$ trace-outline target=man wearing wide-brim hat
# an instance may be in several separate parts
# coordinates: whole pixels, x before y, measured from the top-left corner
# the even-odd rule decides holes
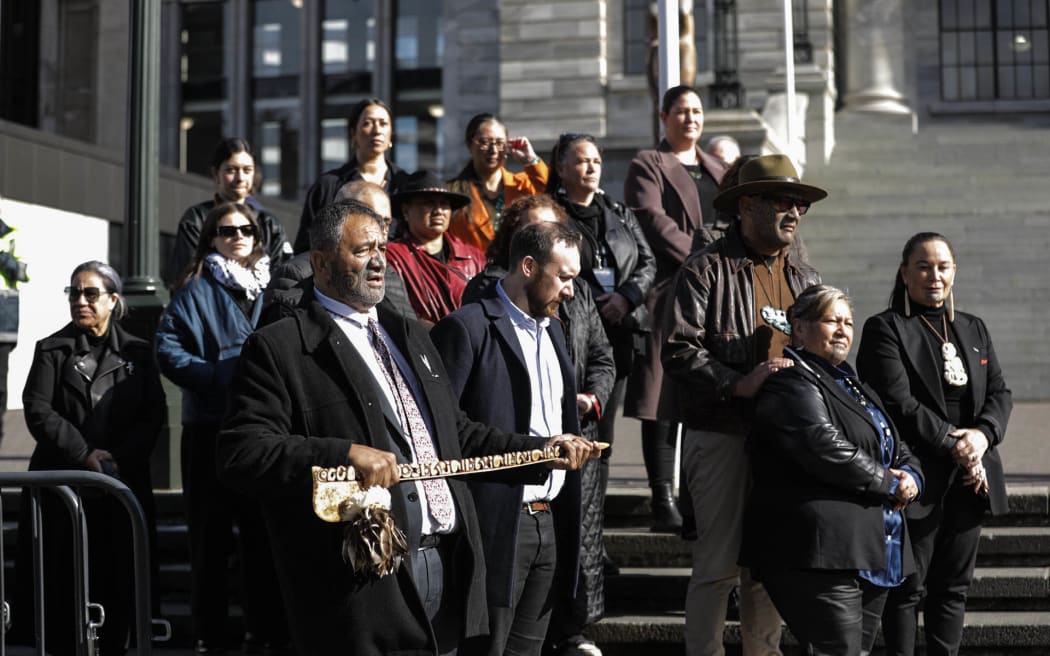
[[[387,251],[388,263],[403,279],[412,306],[418,318],[425,323],[433,324],[460,306],[462,294],[468,281],[485,268],[485,255],[477,248],[463,242],[447,232],[453,211],[470,203],[469,196],[449,191],[445,182],[429,171],[422,170],[407,176],[399,190],[391,198],[393,216],[401,222],[395,239],[389,243]]]
[[[743,654],[778,654],[782,621],[761,584],[753,580],[747,568],[738,566],[744,508],[750,483],[750,467],[744,445],[750,422],[750,401],[770,374],[792,362],[782,356],[789,337],[774,327],[776,310],[786,311],[803,289],[820,282],[819,274],[789,249],[811,204],[827,197],[825,190],[801,182],[791,159],[781,154],[756,157],[742,165],[736,185],[722,190],[714,200],[715,208],[738,215],[723,237],[688,258],[674,278],[662,321],[666,340],[661,355],[666,377],[659,409],[670,419],[684,423],[683,454],[684,480],[695,510],[697,538],[693,545],[693,569],[686,600],[686,651],[691,655],[723,654],[722,640],[726,602],[733,587],[739,584]]]

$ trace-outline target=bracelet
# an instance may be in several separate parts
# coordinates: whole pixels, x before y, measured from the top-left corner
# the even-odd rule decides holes
[[[539,156],[534,156],[526,165],[530,166],[539,163],[541,160]]]

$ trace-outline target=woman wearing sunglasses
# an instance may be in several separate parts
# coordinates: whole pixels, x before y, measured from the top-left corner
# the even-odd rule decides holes
[[[162,318],[156,337],[156,356],[163,374],[181,388],[183,394],[181,460],[191,552],[191,610],[198,654],[227,647],[228,588],[227,565],[235,521],[240,529],[241,588],[239,596],[244,606],[246,643],[284,641],[283,612],[272,567],[269,544],[256,499],[243,498],[218,482],[215,465],[215,443],[225,408],[225,399],[241,347],[258,322],[263,303],[263,292],[269,282],[269,260],[258,237],[259,223],[249,207],[238,203],[222,203],[210,210],[203,224],[197,250],[185,277]]]
[[[149,458],[167,410],[149,343],[126,332],[118,323],[127,311],[120,276],[104,262],[90,261],[75,267],[66,291],[72,322],[37,344],[23,396],[26,424],[37,443],[30,460],[29,470],[88,470],[118,477],[132,489],[144,509],[152,534],[155,530]],[[107,620],[99,633],[102,653],[122,654],[133,620],[133,594],[131,525],[122,506],[112,498],[86,490],[82,494],[88,529],[90,599],[104,605]],[[72,541],[69,521],[57,495],[41,495],[44,522],[41,528],[44,540],[46,643],[51,653],[74,653],[75,649]],[[25,601],[14,606],[23,610],[13,627],[13,641],[33,640],[32,548],[28,494],[24,492],[19,535],[16,593]]]
[[[449,233],[462,241],[485,251],[493,239],[500,223],[505,207],[520,197],[543,193],[547,185],[548,167],[536,154],[527,137],[508,138],[507,129],[499,118],[492,114],[482,113],[471,118],[465,130],[465,143],[471,159],[459,174],[449,182],[449,191],[470,196],[471,202],[453,215]],[[508,156],[523,168],[519,173],[511,173],[505,167]]]
[[[280,220],[261,206],[251,195],[256,181],[256,170],[253,152],[248,142],[240,138],[225,138],[216,145],[210,161],[210,172],[215,184],[214,198],[189,207],[181,217],[168,264],[171,290],[175,290],[185,274],[188,263],[192,260],[200,240],[203,224],[208,213],[217,205],[228,202],[247,205],[256,215],[260,232],[257,237],[274,266],[291,257],[292,249]]]

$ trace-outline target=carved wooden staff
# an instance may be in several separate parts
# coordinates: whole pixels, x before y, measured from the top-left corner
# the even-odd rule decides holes
[[[395,571],[408,551],[405,535],[396,525],[390,513],[390,495],[388,489],[377,487],[362,490],[352,466],[342,466],[323,468],[315,465],[312,469],[313,488],[312,501],[315,514],[324,521],[332,523],[348,522],[344,535],[343,556],[361,580],[373,580]],[[480,473],[533,465],[551,461],[560,457],[561,449],[557,446],[548,446],[543,448],[483,456],[423,463],[398,463],[399,482],[423,480]],[[609,448],[609,443],[597,442],[599,449]]]

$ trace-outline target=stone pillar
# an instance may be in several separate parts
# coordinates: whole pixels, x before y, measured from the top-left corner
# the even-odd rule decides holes
[[[904,24],[904,0],[845,0],[845,27],[847,34],[847,92],[844,100],[848,110],[892,114],[911,114],[907,99],[903,91],[906,83],[904,64],[906,46]]]

